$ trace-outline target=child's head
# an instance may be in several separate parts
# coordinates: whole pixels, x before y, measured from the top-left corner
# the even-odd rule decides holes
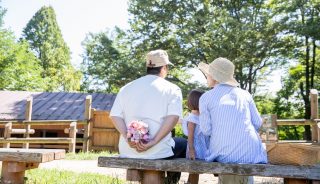
[[[199,90],[194,89],[193,91],[192,89],[188,95],[187,105],[189,110],[199,110],[199,100],[201,96],[204,92]]]

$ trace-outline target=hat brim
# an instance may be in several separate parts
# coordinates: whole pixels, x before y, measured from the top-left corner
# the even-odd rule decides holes
[[[209,65],[203,62],[200,62],[198,65],[198,69],[203,73],[206,75],[209,75]]]
[[[236,87],[240,86],[238,82],[233,78],[232,79],[226,82],[223,83]]]

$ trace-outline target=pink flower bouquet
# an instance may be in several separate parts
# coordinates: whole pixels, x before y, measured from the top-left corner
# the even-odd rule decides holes
[[[133,141],[137,143],[140,141],[143,143],[147,143],[150,139],[149,131],[148,128],[148,124],[145,123],[141,121],[133,120],[135,121],[130,122],[130,123],[127,129],[127,135],[128,141]]]

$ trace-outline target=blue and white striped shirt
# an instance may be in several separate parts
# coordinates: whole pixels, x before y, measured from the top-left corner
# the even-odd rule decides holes
[[[188,136],[189,133],[187,128],[188,124],[189,123],[193,123],[195,124],[194,135],[194,142],[195,158],[204,160],[206,157],[207,152],[208,148],[207,149],[209,142],[209,136],[205,136],[200,130],[199,125],[199,116],[192,113],[189,113],[182,121],[183,131],[186,136]],[[187,145],[186,158],[189,158],[189,144]]]
[[[217,84],[214,88],[202,95],[199,102],[200,116],[200,129],[203,134],[210,136],[209,151],[206,160],[209,161],[216,161],[224,163],[267,163],[267,156],[266,151],[259,136],[258,131],[262,123],[262,121],[251,95],[245,90],[225,84]]]

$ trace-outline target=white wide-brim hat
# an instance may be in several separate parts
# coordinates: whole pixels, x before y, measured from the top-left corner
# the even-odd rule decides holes
[[[173,65],[169,60],[169,58],[167,52],[163,50],[159,49],[158,50],[150,51],[146,56],[146,66],[149,67],[158,67],[166,65]]]
[[[212,78],[222,84],[227,84],[233,86],[239,86],[239,84],[234,78],[234,73],[235,67],[233,63],[227,59],[225,58],[219,57],[210,63],[209,65],[204,63],[200,63],[198,66],[198,67],[201,71],[207,75],[211,76]]]

